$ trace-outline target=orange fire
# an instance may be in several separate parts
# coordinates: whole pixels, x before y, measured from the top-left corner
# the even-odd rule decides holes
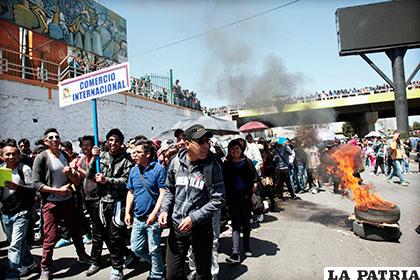
[[[344,144],[332,149],[328,154],[326,163],[327,173],[340,179],[340,187],[345,195],[350,188],[352,195],[351,199],[356,203],[356,208],[363,211],[370,209],[387,210],[394,207],[395,204],[388,202],[381,198],[378,194],[370,193],[371,185],[367,185],[361,184],[361,179],[354,176],[354,173],[359,171],[363,167],[362,152],[358,146],[348,144]]]

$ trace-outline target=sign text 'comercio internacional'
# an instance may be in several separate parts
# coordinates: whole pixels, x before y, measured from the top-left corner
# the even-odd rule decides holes
[[[59,84],[59,103],[60,107],[63,107],[105,96],[129,90],[130,88],[129,63],[128,62],[116,65],[64,81]]]

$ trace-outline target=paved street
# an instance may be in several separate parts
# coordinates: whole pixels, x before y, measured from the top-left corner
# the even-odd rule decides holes
[[[225,259],[230,252],[230,238],[224,236],[220,240],[220,279],[323,279],[323,268],[327,266],[369,266],[373,267],[392,266],[420,266],[420,235],[413,230],[420,224],[420,174],[416,173],[405,175],[410,183],[410,187],[403,187],[396,184],[388,184],[383,176],[374,176],[366,171],[362,176],[365,182],[371,182],[382,197],[399,205],[401,212],[400,226],[403,234],[398,243],[369,241],[361,239],[354,235],[351,230],[351,222],[347,218],[353,211],[354,204],[348,199],[333,193],[329,189],[317,194],[307,193],[299,195],[303,200],[295,201],[278,201],[278,211],[266,215],[263,223],[252,231],[251,248],[255,256],[244,259],[240,265],[231,265],[226,263]],[[54,257],[55,261],[53,269],[55,278],[72,279],[86,278],[82,272],[88,267],[76,263],[74,247],[70,246],[55,251]],[[146,279],[148,275],[148,266],[139,263],[136,269],[125,269],[126,279]],[[108,263],[108,267],[89,279],[109,279],[110,268]],[[2,267],[0,271],[0,279],[4,272],[5,260],[7,253],[7,247],[0,248],[0,255]],[[37,248],[32,251],[36,258],[36,262],[40,261],[41,249]],[[34,273],[22,279],[38,279],[38,274]],[[417,170],[417,166],[412,166],[413,170]],[[110,255],[104,249],[104,255]]]

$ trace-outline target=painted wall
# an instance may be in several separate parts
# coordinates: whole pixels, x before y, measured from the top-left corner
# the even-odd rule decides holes
[[[5,80],[0,80],[0,138],[27,138],[31,141],[31,145],[42,136],[43,131],[47,128],[54,127],[60,131],[63,140],[77,141],[78,137],[88,134],[93,135],[91,103],[87,102],[60,109],[58,103],[58,90],[46,88]],[[116,127],[120,128],[127,140],[133,136],[141,134],[151,137],[171,128],[179,120],[192,117],[199,117],[202,113],[169,105],[142,99],[138,97],[121,94],[116,94],[98,100],[98,111],[99,135],[102,140],[110,129]],[[51,99],[49,99],[49,91],[51,91]]]
[[[53,39],[65,41],[68,45],[76,47],[119,62],[127,61],[127,43],[126,20],[117,14],[93,0],[59,0],[55,1],[47,0],[32,1],[24,0],[1,0],[0,18],[8,20],[16,24],[36,32],[47,35]]]

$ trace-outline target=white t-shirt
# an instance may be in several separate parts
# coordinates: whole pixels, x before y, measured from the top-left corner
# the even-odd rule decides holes
[[[32,171],[30,167],[26,165],[23,165],[22,170],[22,174],[23,172],[25,182],[22,181],[18,173],[18,169],[17,167],[12,170],[12,182],[16,184],[21,186],[24,185],[30,185],[32,182]],[[6,199],[16,191],[17,190],[12,190],[6,187],[3,190],[2,195],[2,199],[4,200]]]
[[[68,163],[66,159],[61,152],[58,159],[54,154],[48,153],[49,158],[52,164],[52,168],[51,172],[52,176],[52,183],[51,187],[55,188],[59,188],[68,183],[68,178],[63,172],[64,167],[68,165]],[[64,197],[53,194],[50,194],[47,198],[48,201],[64,201],[70,199],[72,196],[72,194],[68,194],[70,195]]]
[[[259,175],[260,173],[260,167],[262,163],[262,159],[261,154],[258,147],[256,143],[247,143],[247,145],[244,154],[252,161],[253,161],[255,167],[258,173]]]

